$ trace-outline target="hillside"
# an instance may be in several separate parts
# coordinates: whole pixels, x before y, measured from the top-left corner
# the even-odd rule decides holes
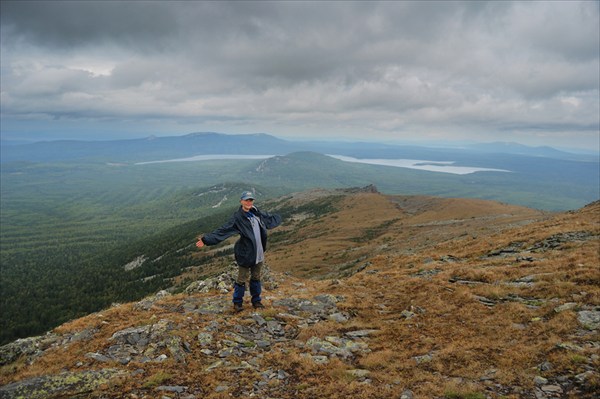
[[[64,324],[44,336],[23,339],[0,348],[0,398],[51,398],[74,397],[105,398],[226,398],[230,397],[301,398],[592,398],[600,387],[600,268],[600,201],[571,212],[550,214],[521,207],[480,200],[448,199],[419,196],[385,196],[371,187],[361,190],[316,190],[288,195],[260,205],[284,214],[284,225],[272,232],[267,262],[271,271],[265,276],[265,311],[231,312],[231,241],[205,251],[180,252],[190,265],[182,276],[171,280],[174,288],[134,303],[116,304],[100,312]]]
[[[289,141],[265,134],[232,135],[209,132],[175,136],[106,141],[55,141],[0,146],[3,187],[2,197],[14,195],[13,188],[19,188],[15,194],[28,198],[40,188],[44,191],[72,192],[74,188],[85,187],[84,193],[93,193],[103,198],[115,187],[109,184],[108,191],[103,186],[107,183],[134,185],[146,190],[149,177],[153,185],[150,193],[153,197],[159,191],[168,191],[170,187],[213,185],[229,181],[238,181],[243,174],[251,183],[289,192],[318,187],[335,188],[376,184],[380,191],[389,194],[420,194],[450,197],[487,199],[547,210],[565,210],[578,208],[599,198],[599,155],[570,154],[549,148],[534,148],[515,144],[491,143],[461,148],[438,148],[363,142],[317,142]],[[234,156],[247,155],[276,156],[264,164],[239,160],[199,161],[190,162],[189,158],[216,154]],[[417,170],[406,167],[381,166],[381,162],[410,161],[412,159],[426,169],[436,165],[434,170]],[[366,163],[334,162],[323,154],[329,154],[359,159]],[[205,176],[199,173],[206,165],[217,162],[219,169],[215,177],[211,169]],[[452,168],[461,169],[464,175],[451,172]],[[368,161],[380,161],[377,167]]]
[[[21,162],[45,162],[110,159],[114,162],[125,162],[154,161],[164,159],[189,157],[201,154],[270,154],[281,155],[301,151],[311,151],[323,153],[336,153],[360,157],[426,159],[444,161],[449,156],[458,160],[469,162],[474,153],[486,154],[484,159],[488,162],[493,158],[492,154],[507,154],[550,158],[550,159],[598,161],[598,154],[577,154],[560,151],[550,147],[531,147],[515,143],[496,142],[475,144],[464,147],[448,147],[442,148],[432,143],[433,147],[409,145],[397,145],[372,142],[320,141],[303,141],[285,140],[265,133],[245,134],[227,134],[212,132],[197,132],[179,136],[151,136],[144,138],[131,139],[86,141],[82,140],[60,140],[29,143],[2,140],[0,147],[0,163]]]
[[[187,231],[199,229],[205,219],[213,216],[220,221],[219,211],[236,204],[239,192],[251,187],[264,199],[319,187],[331,189],[375,184],[382,193],[393,194],[487,199],[552,211],[575,209],[598,198],[598,163],[491,154],[465,156],[440,150],[424,153],[395,148],[378,149],[365,143],[363,150],[374,156],[405,157],[418,155],[431,160],[455,160],[458,164],[508,168],[511,172],[479,172],[461,175],[387,166],[347,162],[314,152],[297,152],[261,160],[220,160],[143,164],[115,162],[113,158],[92,157],[80,162],[63,160],[55,163],[35,162],[2,162],[0,196],[0,291],[4,294],[0,298],[0,345],[21,337],[39,334],[66,321],[101,309],[113,302],[133,301],[168,286],[163,280],[149,278],[158,275],[166,279],[178,274],[188,263],[147,265],[143,270],[123,271],[121,266],[134,260],[146,242],[172,243],[173,233],[182,240],[192,240],[193,231],[186,238],[175,231],[184,223]],[[246,143],[243,148],[256,150],[272,138],[258,135],[239,138],[214,135],[192,135],[166,140],[177,147],[195,151],[211,141],[216,147],[204,146],[205,152],[233,142]],[[138,142],[156,150],[155,139]],[[127,153],[142,155],[121,142]],[[338,151],[356,151],[356,146],[347,145]],[[34,302],[30,298],[31,291],[38,297]]]
[[[194,156],[200,154],[256,154],[255,148],[264,148],[269,153],[286,153],[298,148],[291,143],[266,134],[232,135],[227,135],[210,132],[203,133],[193,133],[182,136],[175,136],[159,137],[151,136],[146,138],[103,141],[62,140],[38,142],[27,144],[2,146],[2,162],[27,161],[40,162],[86,160],[109,159],[113,162],[135,162]]]

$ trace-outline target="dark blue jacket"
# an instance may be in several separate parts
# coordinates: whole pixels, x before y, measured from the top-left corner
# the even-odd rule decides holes
[[[255,265],[257,252],[255,239],[251,223],[240,205],[240,207],[227,223],[210,233],[203,236],[202,241],[207,245],[215,245],[236,234],[240,234],[240,238],[235,244],[234,249],[235,259],[237,264],[242,267],[251,267]],[[270,214],[253,207],[251,211],[259,221],[262,245],[265,252],[267,248],[267,230],[278,226],[282,220],[278,214]]]

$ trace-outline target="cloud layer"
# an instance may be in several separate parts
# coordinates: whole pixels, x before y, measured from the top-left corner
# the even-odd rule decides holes
[[[142,2],[3,1],[1,10],[2,102],[3,135],[15,133],[24,126],[81,126],[92,124],[109,127],[122,135],[132,134],[132,125],[151,133],[177,133],[204,130],[228,132],[266,132],[281,136],[367,138],[389,140],[431,139],[442,140],[518,141],[527,144],[587,147],[598,143],[600,108],[599,3],[595,1],[499,2]]]

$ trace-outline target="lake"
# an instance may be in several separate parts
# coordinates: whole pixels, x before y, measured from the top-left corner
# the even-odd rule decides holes
[[[454,161],[436,161],[422,160],[400,159],[360,159],[347,156],[327,154],[329,157],[346,162],[369,164],[422,170],[436,172],[456,174],[463,175],[478,172],[511,172],[507,170],[464,166],[454,166]],[[199,155],[191,157],[143,162],[136,163],[135,165],[141,165],[161,163],[180,162],[186,162],[233,159],[235,160],[248,159],[268,159],[276,155],[243,155],[221,154],[209,154],[207,155]]]
[[[434,161],[422,160],[400,159],[359,159],[351,157],[339,155],[332,155],[328,154],[330,157],[347,162],[359,163],[397,167],[430,171],[463,175],[472,173],[485,171],[492,172],[509,172],[511,171],[500,169],[496,169],[476,167],[460,166],[453,166],[454,161]]]
[[[161,163],[180,162],[204,161],[211,160],[241,159],[265,159],[270,158],[275,156],[273,155],[243,155],[221,154],[211,154],[207,155],[199,155],[191,157],[164,160],[152,161],[143,162],[135,163],[135,165],[141,165]]]

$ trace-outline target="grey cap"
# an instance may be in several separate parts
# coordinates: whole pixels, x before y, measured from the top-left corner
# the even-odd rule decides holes
[[[250,191],[244,191],[241,196],[241,200],[255,199],[254,194]]]

